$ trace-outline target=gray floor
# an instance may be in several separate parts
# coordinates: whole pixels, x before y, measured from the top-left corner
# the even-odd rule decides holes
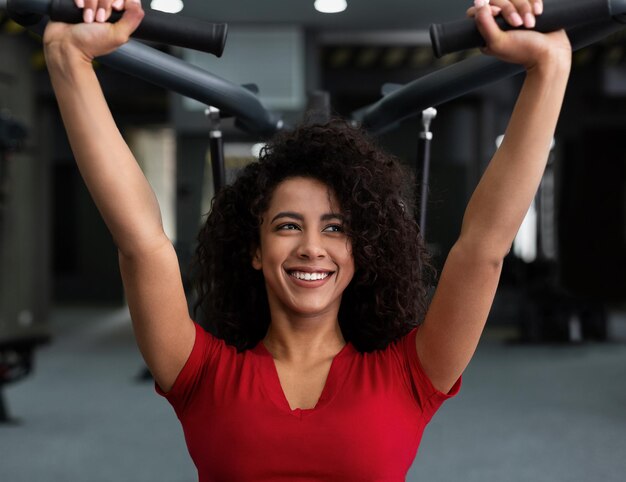
[[[407,481],[496,481],[527,482],[591,481],[622,482],[626,480],[626,344],[589,344],[574,346],[513,346],[494,340],[493,332],[487,334],[465,376],[460,396],[446,404],[428,427]],[[54,343],[38,352],[35,375],[6,389],[6,397],[12,413],[20,422],[0,427],[0,482],[64,481],[111,482],[118,481],[193,482],[197,474],[188,456],[180,428],[171,408],[153,392],[152,385],[134,380],[143,366],[134,344],[125,310],[57,309],[51,321],[56,333]]]

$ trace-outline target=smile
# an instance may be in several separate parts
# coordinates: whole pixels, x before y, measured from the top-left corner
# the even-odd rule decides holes
[[[313,272],[289,271],[289,275],[299,280],[312,281],[322,280],[326,278],[332,274],[331,272]]]

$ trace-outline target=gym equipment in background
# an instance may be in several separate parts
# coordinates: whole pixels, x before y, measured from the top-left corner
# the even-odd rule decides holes
[[[567,29],[596,22],[605,20],[610,17],[626,13],[626,0],[546,0],[544,4],[542,14],[536,17],[536,26],[532,29],[545,33],[561,29]],[[449,53],[471,48],[485,46],[484,41],[477,28],[473,19],[467,17],[460,20],[439,24],[431,24],[430,29],[430,37],[434,52],[437,58]],[[526,27],[512,27],[503,17],[499,16],[495,20],[502,30],[512,30]]]
[[[218,57],[222,56],[227,34],[227,25],[211,23],[192,18],[147,9],[141,23],[132,36],[136,38],[189,48],[210,53]],[[0,9],[6,9],[11,19],[24,26],[32,26],[38,24],[45,15],[55,21],[61,21],[67,23],[79,23],[83,21],[82,10],[77,7],[73,0],[0,0]],[[108,21],[114,23],[121,18],[123,12],[113,11]]]
[[[9,423],[11,419],[3,394],[4,386],[22,379],[30,373],[34,366],[34,350],[40,345],[47,343],[50,338],[48,333],[37,326],[31,325],[28,312],[22,312],[14,317],[16,306],[3,306],[0,312],[0,423]],[[27,129],[7,112],[0,111],[0,263],[5,252],[4,242],[6,238],[8,221],[7,217],[11,194],[10,171],[9,165],[13,160],[11,154],[15,153],[22,149],[28,136]]]
[[[422,110],[430,106],[437,106],[454,99],[499,80],[513,76],[524,71],[522,66],[503,62],[491,57],[480,55],[461,61],[421,77],[395,90],[374,103],[354,111],[351,116],[372,132],[383,132],[391,129],[404,120],[419,114]],[[573,50],[578,50],[626,28],[626,15],[617,15],[603,20],[567,30]]]
[[[436,108],[430,107],[422,111],[422,130],[419,135],[419,145],[416,172],[418,176],[421,172],[421,181],[419,187],[420,193],[419,210],[420,208],[419,225],[422,238],[426,241],[426,229],[429,181],[431,153],[430,149],[433,135],[430,129],[431,123],[436,117],[437,113]]]
[[[167,54],[132,40],[114,52],[97,59],[104,64],[201,102],[235,118],[237,126],[257,136],[268,136],[286,127],[279,117],[265,109],[253,92]],[[389,93],[377,102],[353,112],[351,118],[373,132],[378,133],[392,128],[403,120],[417,115],[429,106],[437,106],[488,84],[521,72],[523,67],[505,63],[489,57],[477,56],[452,65],[418,79]],[[537,29],[566,27],[573,49],[580,49],[626,27],[626,0],[575,0],[576,8],[572,8],[572,2],[561,1],[546,3],[545,14],[538,21]],[[0,0],[0,7],[8,10],[17,21],[29,25],[30,29],[41,34],[45,25],[45,18],[33,25],[43,15],[55,16],[53,5],[59,4],[58,0]],[[189,42],[187,37],[192,35],[186,25],[190,21],[186,20],[181,24],[171,21],[168,29],[156,29],[147,37],[154,41],[188,46],[192,43],[199,49],[198,42]],[[457,28],[434,27],[435,35],[433,41],[437,54],[477,45],[474,32],[468,42],[462,33],[460,42],[448,40],[456,36]],[[463,24],[475,28],[471,21],[465,20]],[[221,176],[218,172],[214,178],[220,182]],[[211,48],[217,56],[222,52]],[[215,27],[203,27],[213,32]],[[552,16],[551,11],[555,12],[555,24]],[[208,40],[209,45],[214,45],[214,40]],[[573,10],[566,14],[562,9]]]
[[[215,195],[226,183],[225,163],[224,156],[224,150],[222,132],[220,126],[220,109],[210,106],[205,110],[205,114],[208,119],[210,124],[209,137],[209,143],[214,191]]]

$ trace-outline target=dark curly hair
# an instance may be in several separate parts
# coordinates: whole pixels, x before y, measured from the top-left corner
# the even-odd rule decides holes
[[[321,125],[304,125],[294,130],[279,133],[263,148],[259,161],[246,166],[233,184],[222,189],[213,200],[212,209],[198,237],[194,283],[197,293],[194,314],[207,330],[241,351],[254,347],[266,334],[271,319],[263,275],[252,267],[252,253],[259,243],[259,228],[276,186],[286,178],[307,177],[322,181],[334,191],[344,217],[346,233],[351,239],[356,273],[343,295],[339,315],[339,321],[343,336],[362,352],[384,348],[419,324],[425,312],[430,285],[435,274],[414,218],[414,200],[411,189],[413,175],[394,158],[380,149],[366,133],[337,118]]]

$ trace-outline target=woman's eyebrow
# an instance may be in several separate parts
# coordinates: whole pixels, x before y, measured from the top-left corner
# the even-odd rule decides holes
[[[273,217],[271,221],[272,223],[278,219],[284,217],[296,219],[302,221],[304,220],[304,216],[301,214],[294,212],[287,211],[285,212],[280,212]]]
[[[338,220],[342,222],[345,220],[344,216],[338,213],[330,213],[322,215],[320,219],[323,221],[326,221],[334,219]]]
[[[284,212],[280,212],[272,218],[271,223],[272,223],[278,219],[283,218],[289,218],[296,219],[300,221],[304,221],[304,216],[296,212],[286,211]],[[321,221],[326,221],[334,219],[338,220],[342,222],[344,221],[344,216],[338,213],[326,213],[328,214],[323,214],[320,218]]]

